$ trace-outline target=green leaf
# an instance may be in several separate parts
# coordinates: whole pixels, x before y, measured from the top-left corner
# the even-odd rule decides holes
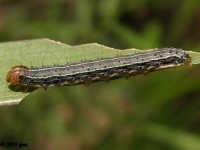
[[[33,40],[28,40],[13,42],[0,43],[0,56],[1,54],[0,65],[1,70],[0,79],[0,106],[5,105],[10,105],[17,104],[29,93],[15,92],[11,91],[8,87],[8,83],[6,81],[6,76],[8,72],[13,66],[20,65],[29,66],[27,67],[34,66],[50,65],[59,64],[63,64],[75,62],[78,62],[82,60],[92,60],[100,58],[106,58],[113,57],[118,55],[122,55],[133,54],[141,51],[142,50],[135,49],[119,50],[107,47],[94,43],[75,46],[70,46],[62,43],[47,39],[37,39]],[[192,64],[196,64],[200,63],[200,53],[193,52],[189,52],[192,58]]]
[[[172,145],[178,149],[185,150],[196,150],[200,149],[200,142],[199,144],[200,139],[199,137],[189,133],[185,132],[181,130],[174,130],[158,124],[150,123],[146,123],[145,126],[142,126],[141,124],[143,130],[141,130],[143,135],[144,136],[150,139],[162,142],[163,143],[165,143],[169,145]]]
[[[200,53],[198,52],[196,52],[188,51],[189,56],[191,57],[192,63],[193,64],[200,64]]]

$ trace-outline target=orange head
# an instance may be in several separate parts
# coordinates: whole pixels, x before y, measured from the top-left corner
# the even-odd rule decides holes
[[[20,84],[20,76],[22,75],[26,76],[26,71],[29,69],[25,66],[20,65],[12,67],[10,71],[8,73],[6,77],[6,81],[12,85],[16,85]]]

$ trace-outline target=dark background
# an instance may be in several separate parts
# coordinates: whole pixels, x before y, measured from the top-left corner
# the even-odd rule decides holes
[[[27,149],[43,149],[52,150],[57,149],[78,150],[87,149],[112,150],[110,149],[119,150],[133,149],[140,150],[155,150],[159,149],[166,150],[200,150],[200,66],[195,65],[190,68],[186,67],[166,70],[150,74],[146,76],[142,75],[134,77],[128,80],[122,79],[111,81],[108,84],[103,82],[95,83],[89,86],[83,86],[51,88],[46,91],[42,89],[36,91],[24,99],[20,105],[0,108],[0,142],[8,142],[27,143]],[[37,38],[48,38],[71,45],[90,43],[95,42],[119,49],[131,48],[146,49],[171,46],[194,51],[198,51],[200,47],[200,1],[196,0],[93,0],[34,0],[30,1],[24,0],[4,0],[0,2],[0,42]],[[0,150],[7,148],[0,146]]]

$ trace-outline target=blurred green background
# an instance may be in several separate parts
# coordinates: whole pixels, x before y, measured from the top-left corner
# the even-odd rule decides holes
[[[150,74],[146,76],[142,75],[133,77],[129,80],[121,79],[109,82],[108,84],[103,82],[95,83],[89,86],[77,86],[71,87],[49,88],[46,92],[42,89],[36,91],[25,98],[19,106],[0,107],[0,142],[20,142],[28,144],[27,149],[41,149],[52,150],[56,149],[79,150],[85,149],[106,150],[127,150],[131,149],[142,150],[200,150],[200,66],[196,65],[191,68],[187,67],[166,70]],[[45,37],[71,45],[90,43],[95,42],[119,49],[131,48],[146,49],[171,46],[194,51],[200,50],[200,0],[194,0],[118,0],[34,0],[30,1],[22,0],[0,0],[0,41],[2,42]],[[0,146],[0,150],[7,148]]]

